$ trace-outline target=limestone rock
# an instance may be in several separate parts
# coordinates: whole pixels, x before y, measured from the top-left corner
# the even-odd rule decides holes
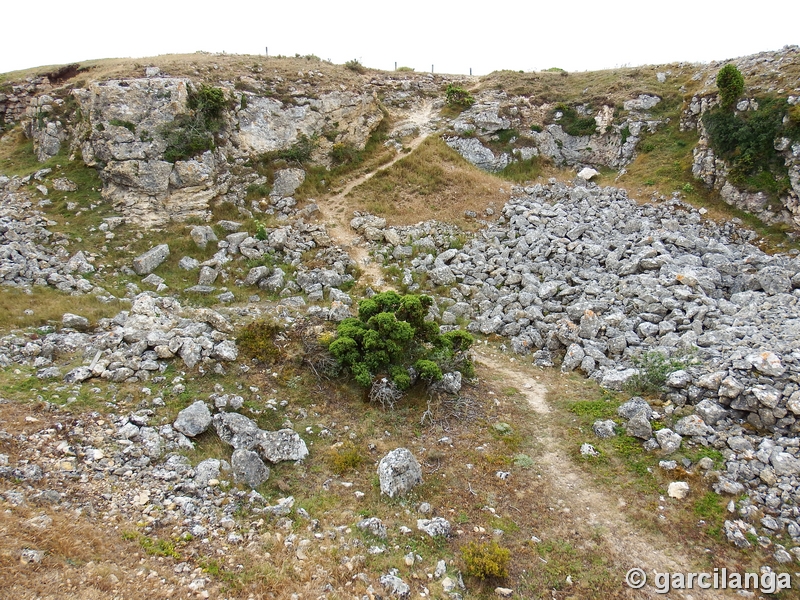
[[[84,317],[70,313],[65,313],[62,317],[62,326],[65,328],[74,329],[78,331],[84,332],[89,329],[89,320]]]
[[[372,517],[361,520],[355,525],[359,529],[367,531],[374,536],[383,539],[387,539],[387,532],[386,527],[378,517]]]
[[[380,482],[381,493],[385,494],[391,498],[404,495],[416,485],[422,482],[422,476],[421,467],[411,452],[404,448],[399,448],[390,452],[380,460],[377,472]]]
[[[238,413],[226,413],[215,414],[213,418],[213,423],[217,433],[221,440],[237,449],[245,449],[252,450],[260,440],[262,431],[254,421],[245,416]]]
[[[671,482],[668,487],[668,493],[669,497],[681,500],[685,498],[688,494],[690,489],[688,483],[684,482]]]
[[[422,531],[433,537],[441,536],[442,537],[449,537],[451,530],[451,525],[447,520],[441,517],[435,517],[431,519],[417,519],[417,526],[418,530]]]
[[[270,470],[261,459],[256,452],[244,449],[235,449],[231,458],[231,464],[234,480],[238,482],[244,483],[252,488],[257,487],[263,483],[269,478]]]
[[[257,450],[265,460],[274,463],[285,461],[297,461],[302,460],[308,456],[308,450],[305,443],[298,434],[290,429],[284,429],[274,432],[262,432],[255,446]]]
[[[161,244],[144,253],[133,260],[132,268],[136,274],[143,276],[151,273],[166,260],[169,255],[169,246],[166,244]]]
[[[206,431],[212,421],[212,416],[205,402],[198,400],[186,408],[180,411],[173,425],[174,428],[188,437],[194,437]]]

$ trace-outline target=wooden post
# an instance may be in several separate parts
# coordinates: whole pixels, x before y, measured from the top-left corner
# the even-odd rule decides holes
[[[394,66],[394,70],[397,71],[397,63],[395,60]]]
[[[266,57],[270,56],[269,55],[268,51],[268,47],[269,46],[265,47],[266,53]]]
[[[432,75],[434,72],[434,66],[432,63],[431,71]]]

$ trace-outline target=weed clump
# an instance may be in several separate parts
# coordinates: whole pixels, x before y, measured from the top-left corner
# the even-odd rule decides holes
[[[273,361],[280,355],[279,350],[274,342],[274,337],[280,330],[276,324],[265,320],[256,320],[243,327],[236,339],[237,345],[244,356],[262,361]]]
[[[368,70],[362,65],[358,59],[348,60],[345,64],[346,68],[359,74],[364,74]]]
[[[351,441],[345,442],[331,454],[329,460],[331,468],[335,474],[342,475],[348,472],[356,470],[365,462],[365,458],[361,451]]]
[[[633,358],[632,362],[639,372],[627,381],[625,388],[627,392],[646,394],[654,394],[661,393],[670,374],[684,368],[693,362],[693,357],[689,355],[670,357],[660,351],[650,351]]]
[[[503,578],[508,577],[508,564],[510,560],[510,551],[502,547],[496,542],[479,544],[475,542],[468,543],[461,551],[462,559],[465,565],[465,570],[467,574],[482,580],[490,578]]]
[[[464,109],[468,108],[473,105],[475,101],[470,92],[460,87],[450,84],[446,89],[445,95],[446,97],[446,102],[449,106]]]

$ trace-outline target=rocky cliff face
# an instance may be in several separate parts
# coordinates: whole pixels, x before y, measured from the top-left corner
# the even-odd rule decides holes
[[[577,107],[583,117],[592,117],[596,123],[596,132],[590,135],[570,135],[559,122],[563,117],[554,103],[537,103],[535,97],[508,95],[503,92],[488,92],[477,96],[476,103],[451,122],[451,134],[445,137],[447,143],[473,164],[485,170],[499,172],[516,160],[526,160],[536,156],[545,156],[559,166],[602,166],[621,169],[633,159],[641,133],[647,131],[653,132],[663,121],[655,118],[647,112],[662,100],[656,96],[644,95],[626,102],[620,116],[615,117],[613,106],[603,105],[594,111],[585,105]],[[554,122],[546,124],[551,117]]]
[[[92,82],[84,87],[59,91],[61,98],[53,96],[46,81],[26,92],[28,105],[23,116],[16,107],[21,101],[5,105],[5,114],[23,121],[38,158],[43,161],[58,154],[67,145],[73,156],[98,169],[104,182],[103,195],[125,219],[145,227],[157,226],[168,221],[207,216],[211,200],[222,198],[239,203],[244,201],[240,190],[230,195],[232,165],[238,165],[265,153],[290,149],[302,136],[317,140],[315,158],[324,164],[334,142],[363,148],[370,134],[383,117],[377,98],[368,91],[335,91],[313,96],[299,92],[289,98],[278,99],[264,96],[256,87],[241,92],[228,85],[223,88],[231,103],[224,115],[224,125],[215,140],[215,148],[188,160],[168,161],[164,157],[167,144],[163,128],[187,112],[188,91],[193,82],[186,78],[156,76]]]
[[[777,52],[766,52],[730,61],[711,63],[704,72],[697,74],[705,76],[704,88],[690,99],[681,115],[681,130],[696,129],[700,135],[699,143],[693,150],[692,173],[709,187],[719,192],[725,202],[757,216],[766,223],[782,223],[797,231],[800,226],[800,141],[782,137],[776,138],[773,142],[775,150],[783,160],[788,172],[791,189],[779,198],[770,198],[765,192],[752,192],[739,188],[730,181],[730,165],[716,155],[711,146],[708,133],[702,123],[703,115],[718,105],[714,81],[719,68],[729,62],[734,63],[744,75],[748,84],[748,92],[754,94],[737,102],[736,111],[740,113],[757,111],[759,107],[755,94],[775,96],[793,107],[800,102],[800,83],[790,72],[800,53],[800,48],[792,46]],[[784,86],[776,89],[775,85],[764,86],[757,82],[766,76],[765,70],[776,75]]]
[[[788,171],[791,188],[789,192],[777,199],[770,198],[765,192],[751,192],[737,188],[729,179],[730,167],[724,160],[717,156],[711,147],[708,134],[701,120],[703,114],[718,103],[715,97],[699,97],[695,96],[681,118],[682,128],[697,128],[700,134],[700,141],[693,151],[692,173],[708,187],[718,191],[725,202],[757,216],[767,223],[783,223],[796,230],[800,225],[800,142],[794,142],[788,138],[779,138],[774,140],[774,148],[781,156]],[[758,105],[754,99],[744,99],[736,106],[739,112],[756,110]],[[786,101],[792,106],[799,101],[793,96]]]

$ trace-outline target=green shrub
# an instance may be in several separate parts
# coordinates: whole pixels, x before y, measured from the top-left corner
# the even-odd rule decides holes
[[[310,160],[311,155],[316,147],[317,143],[317,136],[309,137],[301,133],[296,141],[290,148],[272,153],[265,159],[278,159],[290,162],[304,163]]]
[[[255,225],[256,227],[254,238],[260,241],[264,241],[267,239],[268,235],[266,226],[261,221],[256,221]]]
[[[473,541],[462,548],[461,553],[465,566],[465,572],[469,575],[476,577],[482,580],[489,578],[503,578],[508,577],[508,564],[510,560],[510,550],[501,547],[496,541],[480,544]]]
[[[221,130],[223,113],[226,105],[225,92],[221,89],[202,84],[198,89],[188,86],[187,113],[177,116],[172,122],[168,123],[161,128],[161,133],[165,140],[167,146],[164,152],[164,160],[171,162],[191,158],[214,148],[214,134]]]
[[[354,145],[350,143],[337,143],[333,145],[330,154],[331,161],[335,167],[343,164],[351,164],[359,161],[360,157],[358,148]]]
[[[473,341],[472,335],[458,329],[440,335],[436,322],[425,320],[428,308],[432,305],[432,298],[422,295],[400,295],[393,291],[387,291],[359,301],[359,317],[345,319],[337,326],[337,338],[329,344],[329,350],[342,366],[348,368],[357,383],[366,388],[372,387],[374,381],[385,378],[401,391],[409,388],[413,382],[409,372],[413,369],[422,380],[433,381],[441,379],[443,365],[455,368],[461,367],[468,372],[471,363],[465,354]]]
[[[475,101],[472,95],[466,90],[460,87],[450,84],[446,89],[445,95],[447,104],[453,107],[467,108],[473,105]]]
[[[412,72],[416,69],[406,66],[401,66],[397,68],[396,71],[401,72]]]
[[[585,136],[594,134],[597,128],[597,124],[593,116],[581,116],[578,112],[575,107],[562,103],[558,103],[551,111],[548,120],[551,123],[558,123],[566,133],[573,136]],[[557,113],[561,113],[561,117],[557,119]]]
[[[625,384],[626,391],[634,393],[649,393],[653,394],[662,392],[667,379],[671,373],[684,368],[692,363],[692,356],[683,356],[669,357],[660,351],[649,351],[632,358],[632,363],[640,371]]]
[[[353,59],[346,62],[345,65],[346,68],[359,74],[364,74],[368,70],[362,65],[358,59]]]
[[[729,179],[736,185],[750,191],[763,191],[776,199],[789,189],[788,169],[783,158],[775,149],[774,142],[777,137],[800,137],[800,131],[794,131],[791,117],[787,118],[787,105],[784,100],[776,98],[758,98],[758,110],[748,111],[737,114],[720,106],[703,114],[702,122],[707,131],[711,147],[717,155],[730,165]]]
[[[744,78],[742,74],[736,66],[732,64],[727,64],[719,70],[716,78],[716,82],[719,92],[720,102],[723,108],[728,109],[732,107],[741,96],[744,90]]]

